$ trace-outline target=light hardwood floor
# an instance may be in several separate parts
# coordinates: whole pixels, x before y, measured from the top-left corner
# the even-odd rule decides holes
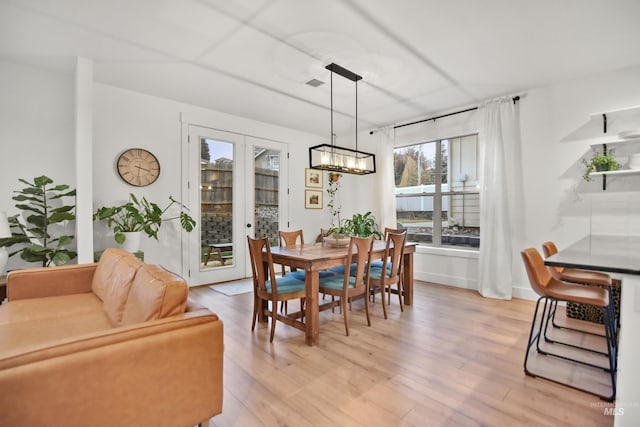
[[[367,328],[362,300],[354,303],[350,318],[350,337],[345,336],[341,313],[326,311],[320,314],[320,346],[312,347],[305,346],[303,333],[281,323],[277,324],[274,342],[270,345],[267,325],[259,325],[251,332],[252,293],[228,297],[207,287],[192,288],[191,297],[216,312],[224,322],[225,337],[223,412],[209,421],[210,427],[249,426],[494,426],[613,426],[613,416],[604,415],[604,407],[613,406],[588,394],[546,381],[525,376],[523,369],[523,358],[535,302],[516,299],[504,301],[483,298],[477,292],[417,281],[415,285],[414,304],[401,313],[397,300],[392,299],[388,320],[384,320],[379,300],[372,306],[372,326]]]

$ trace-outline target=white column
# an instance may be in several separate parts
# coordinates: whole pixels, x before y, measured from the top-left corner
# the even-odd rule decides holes
[[[78,263],[93,263],[93,223],[92,216],[93,210],[92,159],[92,100],[93,78],[93,61],[77,56],[75,70],[75,151],[76,157],[75,161],[76,171],[76,237],[78,253]]]

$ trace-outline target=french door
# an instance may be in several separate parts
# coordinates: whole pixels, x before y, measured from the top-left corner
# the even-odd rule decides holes
[[[188,184],[189,200],[193,215],[197,222],[195,230],[189,235],[188,272],[190,285],[217,283],[251,276],[246,237],[269,237],[272,245],[277,245],[278,230],[286,223],[287,189],[287,144],[198,126],[188,125]]]

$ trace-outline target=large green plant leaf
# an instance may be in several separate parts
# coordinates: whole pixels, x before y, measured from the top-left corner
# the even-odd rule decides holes
[[[34,185],[38,187],[43,187],[49,184],[53,184],[53,180],[48,177],[43,175],[44,176],[35,177],[34,180]]]

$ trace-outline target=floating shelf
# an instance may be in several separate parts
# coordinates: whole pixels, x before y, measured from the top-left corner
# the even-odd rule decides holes
[[[614,175],[618,176],[621,175],[625,175],[640,174],[640,169],[624,169],[620,170],[609,171],[599,172],[593,172],[589,175],[594,176]]]
[[[593,147],[605,145],[612,145],[628,143],[640,143],[640,138],[623,138],[625,139],[614,137],[614,138],[600,139],[596,141],[591,142],[589,146]]]
[[[631,106],[613,110],[598,112],[592,113],[591,112],[590,117],[602,117],[603,114],[612,114],[628,112],[635,110],[640,109],[640,105],[636,105],[638,106]]]

